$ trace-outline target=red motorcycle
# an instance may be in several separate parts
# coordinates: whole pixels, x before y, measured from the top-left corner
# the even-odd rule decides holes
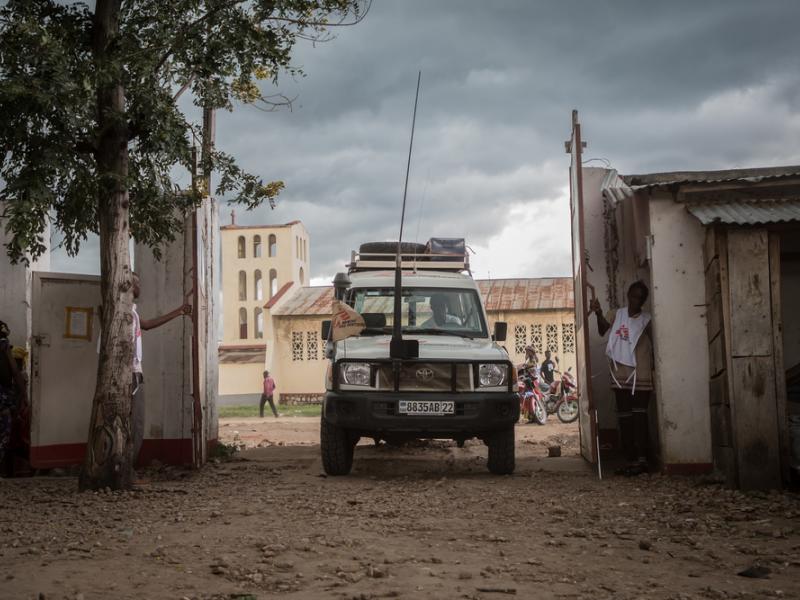
[[[518,379],[518,395],[520,399],[521,407],[521,415],[526,418],[528,423],[535,422],[541,425],[545,424],[547,417],[547,412],[544,401],[544,396],[539,390],[537,385],[538,380],[534,374],[529,370],[524,368],[520,368]]]
[[[566,372],[562,372],[560,380],[554,381],[551,385],[543,381],[539,383],[539,389],[544,395],[544,404],[547,414],[557,414],[558,419],[563,423],[572,423],[578,418],[579,410],[577,386],[570,368]]]

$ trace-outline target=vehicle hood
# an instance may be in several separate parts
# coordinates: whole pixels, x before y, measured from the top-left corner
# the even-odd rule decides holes
[[[428,359],[483,360],[499,360],[508,359],[508,353],[496,343],[488,339],[470,339],[457,336],[425,335],[413,336],[405,334],[404,339],[419,339],[419,359]],[[389,348],[391,336],[387,335],[379,336],[364,336],[349,338],[337,343],[336,354],[336,359],[348,358],[365,359],[389,358]]]

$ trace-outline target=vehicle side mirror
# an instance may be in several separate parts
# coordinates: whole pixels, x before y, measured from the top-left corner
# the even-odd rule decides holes
[[[331,324],[331,320],[323,320],[321,324],[321,333],[322,339],[327,341],[330,336]]]
[[[498,342],[505,341],[507,337],[507,322],[494,322],[494,330],[493,339]]]

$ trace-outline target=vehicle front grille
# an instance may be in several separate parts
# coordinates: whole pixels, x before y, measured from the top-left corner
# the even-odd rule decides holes
[[[472,391],[471,368],[469,364],[431,363],[406,363],[401,366],[400,377],[400,391],[418,391],[449,392],[454,390],[453,379],[455,374],[455,391]],[[377,378],[377,385],[379,390],[394,390],[394,377],[392,364],[383,364],[378,367]]]

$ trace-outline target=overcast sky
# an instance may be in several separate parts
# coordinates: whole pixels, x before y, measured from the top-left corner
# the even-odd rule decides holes
[[[800,3],[794,0],[677,2],[595,1],[375,0],[367,17],[359,26],[337,30],[337,39],[321,45],[299,44],[294,61],[306,71],[303,79],[282,78],[278,90],[297,99],[293,111],[264,113],[246,105],[218,116],[217,147],[237,156],[244,168],[287,183],[275,209],[237,210],[239,224],[281,223],[300,218],[309,231],[312,282],[328,283],[362,241],[397,239],[417,70],[423,71],[410,180],[405,239],[424,241],[430,236],[465,237],[475,252],[473,267],[477,277],[563,276],[571,274],[567,188],[569,158],[562,147],[570,132],[571,109],[578,108],[588,148],[584,158],[603,158],[622,173],[800,164],[800,47],[797,40]],[[52,265],[59,270],[98,272],[95,240],[74,260],[56,251]],[[222,222],[228,222],[230,209],[222,207]]]

